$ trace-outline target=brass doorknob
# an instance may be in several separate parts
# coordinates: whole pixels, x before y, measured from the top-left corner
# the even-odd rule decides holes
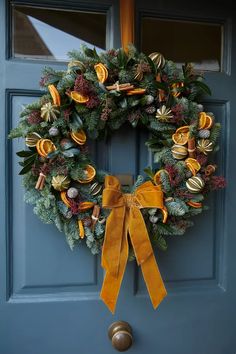
[[[132,329],[130,325],[126,322],[122,321],[119,321],[112,323],[108,330],[108,335],[112,342],[113,347],[117,350],[120,351],[124,351],[128,350],[131,346],[133,342]]]

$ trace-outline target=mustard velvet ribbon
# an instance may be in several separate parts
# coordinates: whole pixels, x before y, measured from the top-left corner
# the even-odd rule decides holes
[[[130,44],[134,42],[134,0],[120,0],[120,23],[121,39],[121,43],[124,50],[127,51],[128,47],[127,49],[128,44]]]
[[[105,187],[103,191],[103,208],[111,209],[110,215],[107,217],[105,236],[102,252],[102,266],[105,271],[105,276],[100,296],[111,312],[114,313],[119,292],[128,259],[129,246],[128,245],[128,233],[135,253],[137,262],[141,267],[142,272],[154,309],[158,306],[167,293],[160,274],[143,217],[140,210],[143,208],[164,208],[163,201],[163,193],[160,186],[154,186],[150,181],[146,182],[139,186],[133,194],[126,194],[122,193],[119,180],[113,176],[106,176],[105,181]]]

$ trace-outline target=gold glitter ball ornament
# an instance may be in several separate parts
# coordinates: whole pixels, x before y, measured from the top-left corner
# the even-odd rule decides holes
[[[164,56],[160,53],[156,52],[154,52],[150,54],[149,57],[154,63],[157,67],[158,68],[162,69],[165,65],[165,60]]]
[[[182,145],[174,144],[176,145],[173,145],[171,150],[172,152],[173,157],[178,160],[180,160],[186,158],[188,154],[188,150],[187,147],[186,147]]]
[[[205,183],[202,178],[197,176],[193,176],[187,180],[186,185],[187,189],[192,193],[197,193],[201,192],[204,187]]]
[[[56,120],[58,116],[60,113],[59,109],[58,111],[58,106],[54,105],[50,102],[46,103],[41,107],[41,116],[45,121],[50,122]]]
[[[57,175],[52,178],[52,182],[51,182],[54,189],[58,191],[62,191],[68,189],[68,188],[70,184],[70,180],[67,176],[61,175]]]
[[[213,143],[208,139],[199,139],[197,143],[197,147],[198,151],[206,155],[208,155],[206,154],[213,151]]]
[[[41,139],[41,137],[38,133],[34,132],[27,134],[26,139],[25,137],[25,142],[26,146],[31,147],[35,147],[39,139]]]
[[[164,105],[162,106],[157,110],[156,117],[159,121],[164,122],[169,122],[173,117],[173,115],[171,109],[168,108]]]

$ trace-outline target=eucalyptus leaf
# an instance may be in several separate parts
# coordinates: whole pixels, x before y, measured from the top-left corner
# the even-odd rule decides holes
[[[51,158],[49,159],[53,158],[58,155],[60,151],[58,150],[56,150],[52,152],[47,155],[47,158]]]

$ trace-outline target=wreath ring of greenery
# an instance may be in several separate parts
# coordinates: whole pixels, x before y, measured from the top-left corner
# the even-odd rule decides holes
[[[220,124],[216,122],[213,113],[204,111],[204,107],[198,103],[203,94],[210,94],[210,90],[204,82],[202,75],[196,72],[191,64],[186,64],[180,69],[171,61],[156,52],[148,56],[139,52],[131,45],[127,51],[120,49],[99,53],[84,46],[80,51],[72,51],[69,55],[71,60],[66,71],[56,71],[50,68],[45,68],[40,84],[45,94],[36,102],[24,107],[18,126],[11,131],[10,138],[24,137],[27,148],[16,153],[22,159],[19,163],[22,167],[20,174],[24,175],[25,201],[34,205],[34,211],[44,223],[54,223],[58,229],[64,233],[71,249],[78,243],[85,242],[94,255],[100,252],[103,242],[108,211],[102,207],[102,195],[104,179],[108,172],[98,170],[92,160],[86,143],[88,139],[105,139],[124,124],[130,123],[133,128],[139,127],[149,129],[150,137],[145,145],[154,153],[155,168],[149,167],[145,168],[146,177],[138,176],[136,182],[128,192],[132,192],[146,180],[151,180],[154,185],[160,185],[164,195],[165,212],[152,208],[141,209],[151,242],[163,250],[167,250],[167,240],[170,235],[182,235],[192,224],[192,216],[197,215],[207,208],[204,204],[204,199],[210,191],[225,187],[224,177],[215,175],[214,153],[218,150],[217,139],[220,132]],[[130,245],[130,259],[135,258]]]

